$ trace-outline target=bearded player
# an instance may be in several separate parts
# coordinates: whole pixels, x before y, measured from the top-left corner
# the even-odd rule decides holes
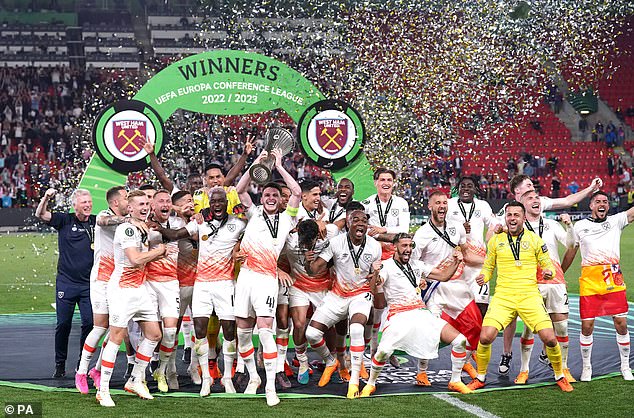
[[[584,199],[589,197],[602,186],[602,182],[600,178],[595,178],[588,187],[576,193],[560,198],[551,198],[544,196],[540,196],[541,206],[542,211],[566,209],[578,204]],[[512,344],[516,329],[516,322],[514,319],[504,330],[504,346],[500,361],[498,370],[501,375],[507,375],[510,370],[510,365],[512,357]],[[516,175],[511,180],[509,184],[509,188],[516,200],[520,199],[523,194],[530,190],[535,190],[533,183],[529,176],[525,175]],[[498,220],[500,224],[497,228],[496,232],[501,232],[504,221],[504,210],[502,209],[498,215]]]
[[[482,265],[484,259],[481,254],[466,244],[466,232],[462,222],[456,222],[445,220],[448,208],[448,198],[443,192],[437,191],[430,195],[428,206],[431,216],[428,222],[417,230],[414,236],[415,246],[413,259],[422,261],[441,270],[448,268],[453,259],[452,255],[455,248],[461,247],[464,260],[448,282],[434,282],[430,285],[425,294],[425,301],[430,311],[450,324],[467,338],[467,350],[472,351],[476,349],[481,327],[482,317],[474,298],[470,284],[464,279],[463,272],[465,266],[477,267]],[[416,385],[431,386],[426,373],[427,365],[427,359],[422,359],[419,363],[419,372],[416,379]],[[464,370],[473,375],[473,366],[469,365]]]
[[[394,237],[395,252],[392,258],[384,261],[380,274],[382,280],[377,295],[378,301],[387,303],[388,309],[387,321],[376,355],[373,357],[369,380],[361,393],[361,397],[368,397],[376,391],[376,382],[387,360],[394,350],[401,350],[414,357],[429,359],[438,358],[438,347],[441,340],[451,346],[452,375],[448,386],[449,390],[461,393],[470,393],[471,391],[461,380],[461,372],[466,359],[466,338],[450,325],[427,310],[421,299],[421,288],[426,286],[426,279],[431,280],[446,281],[451,278],[462,261],[462,253],[457,247],[452,254],[452,262],[444,269],[438,269],[417,260],[410,260],[413,247],[413,240],[411,234],[399,233]]]
[[[590,199],[591,217],[577,222],[574,226],[574,246],[566,252],[561,266],[565,271],[570,265],[580,247],[581,253],[580,302],[581,329],[580,342],[583,366],[580,381],[590,381],[592,376],[592,365],[591,360],[595,317],[611,316],[616,330],[616,339],[621,361],[620,369],[624,380],[634,380],[629,362],[630,348],[630,338],[627,326],[628,303],[626,296],[626,287],[620,267],[620,241],[622,230],[634,220],[634,208],[609,216],[610,201],[606,192],[598,191]]]
[[[544,280],[550,280],[553,276],[554,268],[548,253],[548,247],[539,236],[524,227],[526,219],[524,207],[520,202],[515,201],[508,204],[505,209],[506,225],[508,232],[495,235],[488,242],[486,259],[481,273],[476,279],[479,285],[489,281],[493,274],[493,270],[497,268],[496,290],[484,319],[477,350],[477,375],[468,386],[472,391],[484,387],[487,369],[491,354],[491,346],[499,331],[505,327],[519,315],[528,328],[539,335],[545,346],[546,353],[552,364],[556,382],[562,391],[569,392],[573,390],[563,373],[561,358],[561,350],[555,335],[550,317],[547,312],[537,285],[537,268],[541,268]]]

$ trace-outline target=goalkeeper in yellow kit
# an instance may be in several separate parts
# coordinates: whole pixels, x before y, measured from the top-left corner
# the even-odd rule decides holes
[[[484,388],[487,368],[491,357],[491,346],[499,331],[506,327],[518,315],[527,327],[540,337],[546,348],[546,353],[552,364],[557,384],[564,392],[571,392],[573,388],[564,376],[562,367],[561,350],[555,335],[550,317],[545,307],[537,285],[537,268],[541,268],[545,279],[552,278],[554,269],[546,244],[538,235],[524,228],[526,218],[524,206],[520,202],[514,201],[506,205],[505,212],[506,232],[495,234],[488,243],[486,259],[481,273],[475,280],[481,286],[492,278],[493,271],[497,266],[497,276],[495,292],[483,321],[483,325],[477,350],[477,376],[468,386],[473,390]]]

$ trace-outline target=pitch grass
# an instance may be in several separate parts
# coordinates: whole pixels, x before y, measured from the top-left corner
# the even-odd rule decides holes
[[[421,416],[428,418],[448,418],[473,416],[430,395],[416,395],[381,397],[355,400],[321,398],[301,399],[283,399],[276,408],[267,408],[264,399],[184,398],[161,397],[153,401],[143,401],[130,395],[115,395],[116,409],[106,409],[99,406],[94,399],[94,393],[84,396],[71,392],[42,392],[35,390],[0,387],[0,401],[5,402],[42,402],[44,417],[156,417],[165,416],[192,417],[215,411],[231,411],[230,415],[234,417],[347,417],[398,417]],[[552,386],[521,390],[507,390],[469,395],[451,395],[461,400],[504,418],[567,416],[577,417],[586,416],[598,417],[603,416],[619,417],[632,415],[630,396],[634,383],[623,381],[619,376],[590,382],[575,384],[575,391],[567,394]]]
[[[0,297],[3,302],[0,305],[0,314],[13,313],[40,312],[54,312],[51,304],[55,302],[55,281],[57,257],[57,234],[44,234],[30,233],[28,234],[4,234],[0,236]],[[634,280],[630,279],[634,274],[634,227],[629,227],[624,230],[621,242],[621,263],[626,282],[629,286],[627,294],[629,300],[634,300]],[[578,293],[578,279],[580,272],[580,258],[578,253],[577,257],[566,275],[569,293],[574,294]]]

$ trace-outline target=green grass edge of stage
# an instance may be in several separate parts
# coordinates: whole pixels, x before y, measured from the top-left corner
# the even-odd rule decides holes
[[[59,388],[36,384],[5,381],[0,381],[0,386],[10,387],[18,389],[36,390],[43,392],[64,392],[75,393],[78,391],[73,388]],[[554,381],[497,388],[484,388],[477,391],[478,393],[482,393],[513,390],[520,390],[557,385]],[[287,393],[279,392],[278,396],[282,399],[330,398],[343,399],[347,398],[341,395],[323,394],[305,394]],[[446,394],[456,394],[446,390],[438,390],[440,391],[411,392],[407,392],[384,394],[376,394],[371,397],[387,397],[400,396],[423,395]],[[171,393],[154,393],[153,396],[158,397],[187,398],[198,398],[199,394],[191,392],[175,392]],[[264,398],[264,394],[251,395],[219,393],[213,393],[208,396],[214,398],[236,398],[240,399],[249,398]],[[592,378],[593,381],[620,376],[620,372],[614,372],[609,374],[600,376],[596,376]],[[137,396],[119,389],[112,389],[111,394],[122,395]]]

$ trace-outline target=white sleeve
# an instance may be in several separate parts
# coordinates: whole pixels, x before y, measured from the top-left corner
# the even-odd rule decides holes
[[[466,243],[466,237],[467,235],[463,225],[457,224],[456,225],[458,226],[459,240],[458,245],[462,245]]]
[[[248,209],[246,213],[246,217],[250,220],[252,217],[257,216],[258,212],[258,209],[255,204],[252,204]]]
[[[484,224],[489,228],[499,224],[499,222],[497,218],[493,212],[491,207],[489,203],[485,201],[481,201],[483,202],[482,217]]]
[[[553,205],[553,199],[544,196],[540,196],[541,204],[541,208],[543,212],[551,210]]]
[[[326,239],[331,239],[336,236],[337,236],[339,232],[339,228],[334,224],[329,224],[326,224]]]
[[[405,233],[409,232],[410,218],[409,206],[407,202],[403,200],[404,205],[399,212],[399,217],[398,226],[394,227],[386,227],[386,233],[398,233],[402,232]]]
[[[422,226],[416,232],[414,235],[413,239],[413,243],[415,244],[411,257],[412,260],[419,260],[422,258],[423,248],[424,250],[424,245],[422,245],[422,242],[419,231]]]
[[[122,248],[125,249],[138,246],[139,238],[140,240],[138,229],[128,224],[123,225],[123,227],[118,227],[115,233]]]
[[[617,219],[617,224],[621,230],[625,228],[628,224],[628,220],[627,211],[623,211],[613,216]]]
[[[185,227],[190,235],[191,236],[195,236],[198,232],[198,223],[194,220],[193,220],[188,223],[187,224]]]
[[[421,276],[417,278],[419,284],[425,279],[429,276],[434,267],[422,261],[418,260],[413,260],[409,263],[413,262],[415,267],[420,269],[421,271]]]
[[[574,245],[575,247],[579,247],[580,243],[580,239],[577,231],[577,227],[578,223],[575,223],[573,227],[573,231]]]
[[[327,262],[329,262],[333,257],[332,242],[331,242],[324,248],[323,248],[319,255],[319,258],[321,258]]]
[[[560,223],[554,223],[554,221],[551,225],[553,226],[556,239],[558,241],[563,245],[566,247],[568,246],[568,233]]]
[[[383,281],[382,286],[385,286],[386,282],[387,283],[389,275],[388,272],[389,269],[387,268],[382,268],[379,273],[379,274]]]

